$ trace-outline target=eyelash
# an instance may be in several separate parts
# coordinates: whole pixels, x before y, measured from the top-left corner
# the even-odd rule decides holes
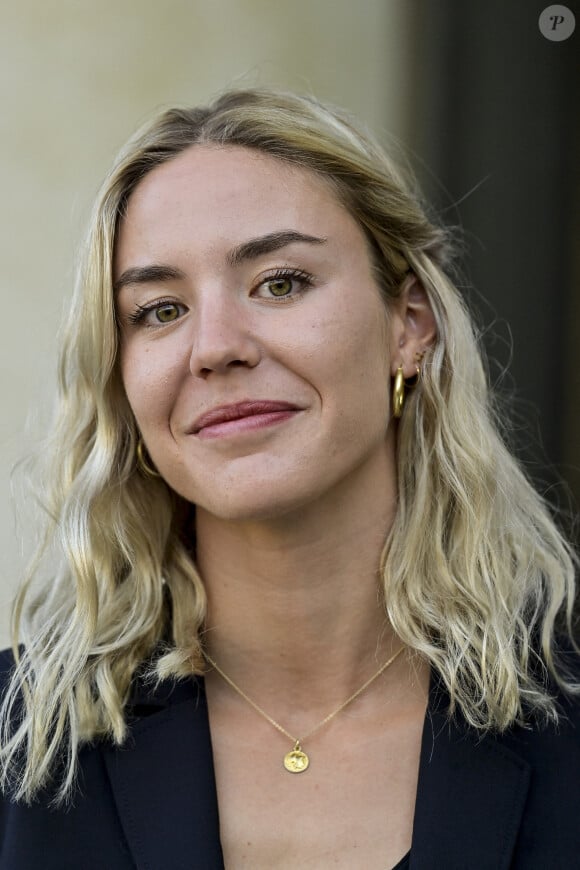
[[[286,302],[294,300],[302,294],[306,288],[311,287],[315,281],[313,275],[302,270],[290,268],[279,268],[269,275],[263,278],[257,286],[256,290],[269,282],[287,279],[291,279],[299,284],[299,288],[296,292],[282,296],[261,297],[277,302]]]
[[[262,279],[252,293],[268,283],[280,280],[289,279],[296,282],[300,285],[297,291],[283,296],[259,297],[277,303],[288,303],[297,299],[303,293],[305,289],[312,286],[314,282],[314,278],[311,274],[299,269],[285,268],[280,268]],[[170,298],[164,298],[143,306],[136,304],[136,310],[128,315],[129,322],[134,325],[141,323],[147,315],[165,306],[173,305],[179,309],[184,309],[184,306]],[[168,325],[175,322],[180,318],[166,323],[159,322],[159,326]]]
[[[173,299],[167,298],[165,299],[157,300],[154,302],[144,306],[137,304],[134,312],[128,315],[128,319],[131,324],[138,324],[143,321],[148,314],[165,306],[173,305],[177,308],[184,309],[185,306],[175,302]],[[158,322],[160,326],[165,325],[161,322]],[[168,323],[174,322],[176,321],[168,321]]]

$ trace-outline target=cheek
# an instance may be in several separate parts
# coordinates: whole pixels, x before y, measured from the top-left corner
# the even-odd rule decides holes
[[[390,376],[388,331],[382,302],[361,307],[347,307],[333,318],[321,325],[317,340],[320,356],[326,379],[367,399],[369,390],[383,391],[389,383]]]
[[[147,348],[138,351],[132,348],[122,350],[121,357],[121,372],[122,382],[130,405],[140,429],[144,432],[150,424],[167,416],[167,410],[170,405],[173,392],[171,375],[166,366],[160,366],[153,353]]]
[[[386,339],[386,331],[384,327],[384,316],[381,310],[374,319],[372,328],[368,323],[359,327],[350,347],[345,350],[345,355],[349,353],[350,379],[353,395],[353,400],[363,415],[367,415],[382,427],[386,425],[389,411],[390,375],[390,366],[389,345]]]
[[[318,393],[325,433],[332,432],[331,455],[340,456],[366,449],[384,437],[388,426],[390,383],[389,358],[383,311],[372,307],[370,311],[348,310],[348,316],[336,316],[316,326],[316,338],[311,347],[302,357],[301,371]]]

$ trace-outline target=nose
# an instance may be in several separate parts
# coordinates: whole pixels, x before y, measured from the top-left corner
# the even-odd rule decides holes
[[[251,325],[251,320],[240,304],[218,291],[201,301],[196,313],[195,335],[193,339],[190,361],[190,371],[195,377],[206,379],[213,373],[224,373],[236,367],[254,368],[261,359],[260,345]]]

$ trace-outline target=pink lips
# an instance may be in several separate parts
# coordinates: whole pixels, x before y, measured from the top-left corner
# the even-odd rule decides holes
[[[263,400],[247,400],[239,403],[218,407],[200,416],[196,421],[191,432],[201,437],[215,437],[263,428],[290,418],[296,412],[301,409],[290,403],[286,402]]]

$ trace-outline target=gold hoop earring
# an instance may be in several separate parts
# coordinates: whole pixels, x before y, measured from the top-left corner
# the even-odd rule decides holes
[[[401,417],[405,398],[405,384],[402,363],[398,368],[395,375],[392,396],[392,405],[393,417],[397,419]]]
[[[138,439],[136,450],[137,464],[142,473],[150,477],[161,477],[158,471],[148,462],[143,441],[141,438]]]
[[[421,377],[421,363],[426,351],[424,350],[414,354],[416,374],[409,378],[405,379],[403,373],[403,365],[401,363],[397,370],[394,381],[392,399],[393,411],[393,415],[396,419],[401,417],[405,398],[405,390],[415,387],[418,383]]]

